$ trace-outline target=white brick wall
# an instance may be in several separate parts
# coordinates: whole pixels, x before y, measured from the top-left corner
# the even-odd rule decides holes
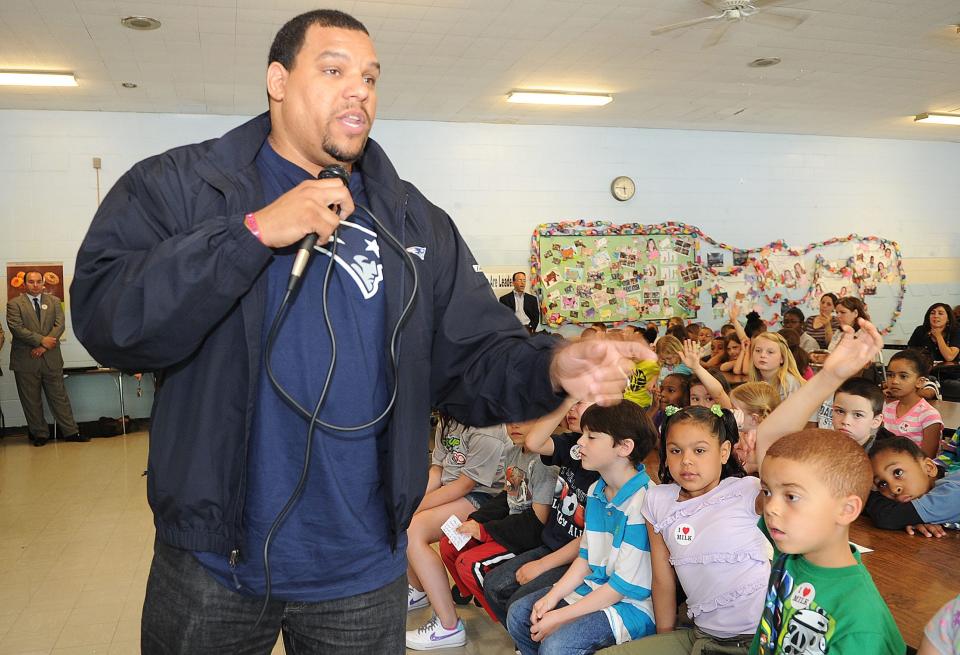
[[[452,216],[483,265],[520,265],[527,261],[531,231],[538,223],[577,218],[650,223],[672,219],[696,225],[720,240],[746,248],[784,237],[793,246],[849,233],[875,234],[900,241],[905,258],[952,258],[960,247],[958,220],[960,144],[745,133],[408,122],[378,121],[373,136],[385,146],[399,171]],[[75,253],[97,205],[93,157],[102,157],[101,188],[103,194],[132,163],[170,147],[214,137],[245,120],[241,117],[81,112],[0,111],[0,261],[63,260],[68,283],[72,276]],[[933,298],[960,303],[959,280],[946,277],[910,287],[903,326],[908,334]],[[23,422],[11,374],[0,378],[0,402],[10,425]],[[638,194],[626,204],[615,201],[607,191],[611,180],[621,174],[635,178]],[[97,415],[111,412],[113,398],[98,392],[92,397],[74,399]],[[74,364],[90,360],[68,332],[63,354]],[[0,361],[6,370],[9,348],[5,345]]]

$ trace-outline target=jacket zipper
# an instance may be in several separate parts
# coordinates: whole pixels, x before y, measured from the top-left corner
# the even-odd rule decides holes
[[[391,509],[390,516],[391,544],[391,552],[395,553],[398,547],[399,532],[398,527],[398,518]],[[399,224],[402,228],[405,222],[408,194],[404,193],[398,216],[399,220]],[[401,284],[400,282],[401,314],[403,310],[404,282],[402,260],[406,255],[400,252],[401,262]],[[402,328],[398,336],[397,351],[398,365],[399,363],[403,331]],[[398,237],[401,247],[405,248],[405,239]],[[393,384],[399,384],[399,364],[396,378]],[[389,421],[388,423],[388,435],[389,433]]]

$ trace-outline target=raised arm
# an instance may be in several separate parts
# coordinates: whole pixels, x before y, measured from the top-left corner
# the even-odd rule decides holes
[[[566,398],[558,408],[549,414],[537,420],[526,436],[524,444],[527,450],[546,456],[552,456],[554,451],[554,445],[551,437],[554,431],[568,412],[578,401],[573,398]]]
[[[788,396],[758,427],[756,443],[756,461],[760,469],[767,449],[778,439],[786,435],[803,429],[809,416],[846,380],[856,375],[873,360],[883,347],[882,337],[872,323],[860,318],[861,329],[856,333],[848,326],[842,326],[844,334],[837,347],[825,360],[821,371],[799,389]]]
[[[693,340],[687,339],[683,343],[684,348],[681,357],[682,362],[688,366],[713,399],[723,408],[733,409],[732,403],[719,381],[711,374],[706,369],[700,361],[699,356],[701,349],[699,343]]]

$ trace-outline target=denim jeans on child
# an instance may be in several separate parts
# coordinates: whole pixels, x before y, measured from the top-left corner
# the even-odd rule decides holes
[[[141,625],[141,654],[146,655],[269,655],[281,633],[287,655],[303,655],[315,653],[353,655],[360,653],[399,655],[405,653],[406,575],[380,589],[346,598],[314,603],[271,600],[256,632],[250,632],[262,607],[262,598],[247,597],[231,591],[215,581],[189,551],[177,549],[157,541],[148,581]]]
[[[615,644],[616,640],[605,613],[601,611],[592,612],[560,627],[541,642],[534,642],[530,635],[530,617],[533,606],[537,601],[548,593],[549,589],[542,589],[518,600],[510,606],[507,619],[507,627],[522,655],[587,655],[601,649]],[[561,600],[556,609],[567,606],[565,602]]]
[[[498,566],[486,574],[483,585],[484,598],[500,623],[506,628],[507,611],[512,603],[527,595],[556,583],[567,570],[568,565],[562,565],[546,571],[536,578],[521,586],[516,579],[516,573],[523,565],[539,559],[553,552],[545,545],[525,552]]]

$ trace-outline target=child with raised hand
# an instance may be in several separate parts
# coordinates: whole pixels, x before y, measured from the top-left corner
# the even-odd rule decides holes
[[[691,340],[685,340],[681,360],[693,372],[694,378],[690,380],[689,397],[689,405],[708,407],[718,403],[722,408],[733,409],[727,392],[729,388],[725,380],[721,381],[708,370],[702,362],[700,355],[702,347],[698,342]]]
[[[893,400],[885,405],[883,411],[883,422],[885,429],[894,435],[909,438],[920,447],[926,457],[936,458],[938,453],[943,423],[940,413],[918,394],[930,370],[930,360],[924,353],[910,348],[896,353],[888,363],[886,392]]]
[[[578,441],[580,462],[584,468],[598,472],[601,478],[591,485],[587,498],[586,523],[578,556],[564,575],[553,587],[530,594],[511,605],[507,620],[508,629],[522,654],[549,653],[591,653],[601,648],[639,638],[654,632],[649,544],[641,510],[645,494],[651,482],[641,463],[656,443],[657,435],[651,423],[639,407],[628,401],[606,407],[595,405],[584,412],[581,421],[584,432]]]
[[[703,652],[746,653],[754,635],[763,604],[770,569],[765,538],[757,526],[760,482],[756,477],[747,477],[731,451],[738,438],[738,427],[731,411],[714,404],[710,409],[695,405],[671,414],[662,432],[660,452],[661,485],[648,490],[642,509],[650,542],[653,572],[653,595],[657,634],[610,650],[611,655],[650,655]],[[687,614],[694,624],[692,628],[676,628],[676,579],[687,596]]]
[[[672,335],[668,334],[660,338],[655,345],[658,361],[660,365],[659,380],[662,383],[667,376],[675,373],[689,376],[691,372],[689,368],[681,362],[681,356],[683,349],[681,340]]]
[[[465,643],[464,625],[456,616],[445,567],[437,552],[430,546],[442,536],[440,526],[454,514],[462,521],[487,500],[501,491],[504,485],[503,459],[510,442],[504,425],[480,428],[468,427],[447,416],[442,416],[429,473],[427,491],[407,530],[408,548],[408,611],[434,603],[435,614],[431,620],[416,630],[407,632],[407,644],[425,639],[431,643],[455,646]]]
[[[588,489],[599,477],[598,472],[584,469],[578,456],[579,450],[576,444],[581,434],[580,418],[590,404],[567,398],[553,413],[536,421],[525,437],[525,449],[539,454],[543,464],[558,467],[558,474],[555,478],[552,504],[541,535],[542,545],[518,555],[490,571],[483,581],[483,593],[486,606],[505,628],[507,612],[511,604],[524,596],[552,585],[560,579],[568,566],[578,556],[580,539],[584,529],[584,515]],[[555,428],[565,423],[566,432],[554,435]]]
[[[810,429],[795,432],[818,405],[843,382],[872,360],[884,344],[874,325],[862,320],[856,336],[848,326],[841,329],[846,333],[817,375],[783,402],[757,429],[756,457],[760,465],[763,519],[761,528],[773,542],[775,552],[763,614],[749,653],[775,655],[814,652],[842,655],[866,653],[873,655],[902,655],[906,648],[890,613],[856,551],[849,543],[849,526],[860,513],[872,483],[872,472],[865,452],[852,439],[831,430]]]
[[[927,537],[942,537],[945,533],[943,524],[960,524],[960,470],[944,476],[944,471],[912,441],[905,437],[879,440],[870,452],[870,457],[876,490],[872,491],[866,505],[865,512],[879,528],[895,530],[904,529],[910,534],[920,534]]]

